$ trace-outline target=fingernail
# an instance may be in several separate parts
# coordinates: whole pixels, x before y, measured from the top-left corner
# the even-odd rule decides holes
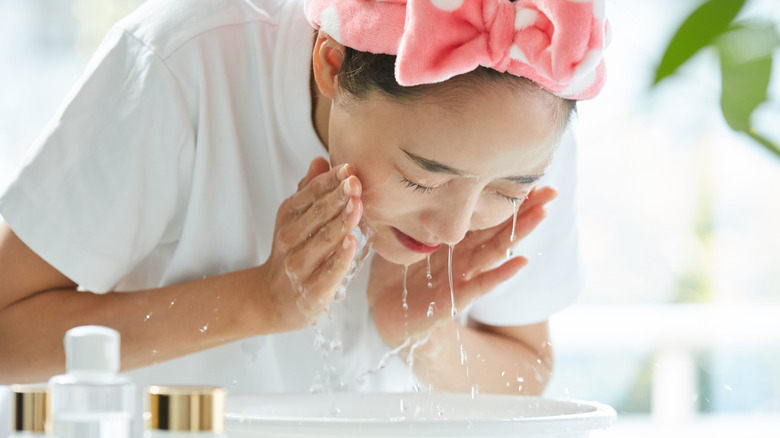
[[[349,177],[350,175],[347,164],[345,164],[341,166],[337,172],[337,177],[341,180],[343,180]]]

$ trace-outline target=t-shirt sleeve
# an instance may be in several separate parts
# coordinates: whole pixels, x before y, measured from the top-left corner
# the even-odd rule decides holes
[[[121,29],[111,30],[94,55],[80,81],[32,148],[18,176],[0,199],[0,213],[21,240],[51,265],[85,289],[95,292],[109,292],[133,266],[153,249],[163,237],[181,199],[187,195],[179,185],[193,149],[193,130],[186,103],[176,80],[164,63],[152,50]]]
[[[473,303],[468,313],[469,317],[486,324],[498,326],[520,326],[545,321],[554,313],[565,308],[576,300],[581,286],[575,203],[576,163],[576,145],[572,133],[568,130],[563,137],[554,161],[540,182],[539,186],[551,185],[559,190],[559,196],[547,205],[547,216],[536,229],[518,244],[515,254],[527,257],[530,262],[513,277]]]

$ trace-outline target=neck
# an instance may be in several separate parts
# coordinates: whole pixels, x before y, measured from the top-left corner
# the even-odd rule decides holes
[[[326,150],[329,150],[328,143],[328,136],[329,116],[331,103],[331,99],[321,94],[321,93],[312,73],[310,87],[311,91],[312,107],[312,121],[316,134]]]

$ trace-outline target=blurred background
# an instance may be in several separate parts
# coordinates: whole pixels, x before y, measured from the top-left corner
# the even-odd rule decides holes
[[[579,184],[581,247],[585,272],[584,292],[576,305],[554,316],[551,323],[557,356],[556,372],[546,395],[601,401],[614,407],[619,415],[617,425],[597,436],[724,436],[761,437],[780,433],[780,158],[728,128],[719,109],[720,73],[716,52],[704,50],[652,91],[650,85],[665,48],[678,26],[702,1],[658,0],[607,0],[614,36],[607,54],[609,79],[603,93],[595,100],[581,103],[575,126],[580,145]],[[139,5],[142,0],[0,0],[0,192],[9,184],[26,151],[70,91],[108,27]],[[774,66],[768,101],[753,115],[756,128],[777,145],[780,141],[780,67]],[[741,14],[780,24],[780,1],[752,0]]]

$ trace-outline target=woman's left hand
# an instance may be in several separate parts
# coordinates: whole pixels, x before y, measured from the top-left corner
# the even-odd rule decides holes
[[[430,288],[427,273],[428,264],[425,259],[406,268],[389,262],[378,255],[373,256],[368,289],[368,299],[378,331],[385,343],[392,347],[401,346],[408,338],[413,342],[426,338],[430,332],[454,318],[453,311],[458,312],[475,299],[485,294],[517,273],[528,261],[523,257],[507,258],[507,249],[513,247],[539,224],[545,215],[544,204],[555,198],[557,192],[553,189],[545,187],[532,191],[525,202],[519,207],[515,229],[516,240],[511,242],[512,218],[493,228],[468,232],[465,238],[454,247],[452,259],[453,304],[448,273],[448,247],[442,247],[430,256],[431,275]],[[404,306],[404,282],[407,290]]]

